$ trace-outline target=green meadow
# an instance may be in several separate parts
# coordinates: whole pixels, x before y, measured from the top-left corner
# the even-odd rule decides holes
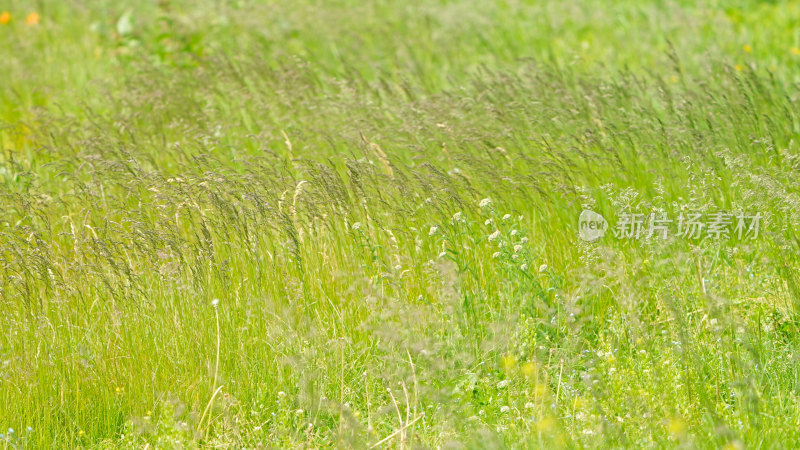
[[[800,448],[800,3],[791,1],[389,0],[165,0],[146,2],[98,0],[10,0],[0,4],[0,449],[345,448],[646,448]]]

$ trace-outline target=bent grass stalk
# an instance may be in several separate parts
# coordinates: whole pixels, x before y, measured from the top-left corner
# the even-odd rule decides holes
[[[222,390],[223,386],[217,386],[218,382],[218,377],[221,339],[219,319],[218,300],[215,299],[211,302],[215,312],[216,334],[216,353],[215,364],[212,388],[214,391],[202,414],[198,424],[198,431],[205,431],[204,435],[206,440],[208,439],[208,435],[212,422],[212,415],[210,412],[217,394]],[[205,428],[202,427],[204,420],[208,413],[209,421]]]

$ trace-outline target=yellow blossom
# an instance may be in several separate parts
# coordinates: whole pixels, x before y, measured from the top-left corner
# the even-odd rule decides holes
[[[36,25],[40,22],[40,17],[38,13],[34,12],[32,12],[26,17],[25,22],[26,24],[30,26]]]
[[[740,450],[744,449],[744,445],[739,441],[735,440],[728,443],[724,446],[723,445],[722,450]]]
[[[670,420],[667,425],[667,431],[674,437],[683,435],[686,430],[686,425],[684,421],[679,417],[675,417]]]
[[[747,44],[745,45],[744,45],[743,49],[746,53],[750,53],[752,52],[752,48],[751,45]]]
[[[800,54],[800,48],[796,47],[792,47],[791,49],[791,53],[795,56],[799,56]]]
[[[512,355],[507,355],[502,357],[502,365],[504,369],[504,370],[509,371],[516,367],[517,362],[515,357]]]
[[[531,362],[526,362],[522,367],[522,371],[523,375],[530,378],[536,374],[536,367],[535,363]]]
[[[3,11],[0,15],[0,24],[4,25],[10,22],[11,17],[9,12],[7,11]]]
[[[533,393],[536,398],[540,398],[546,396],[548,393],[548,389],[547,385],[543,384],[536,384],[534,387]]]
[[[547,416],[549,417],[545,417],[536,423],[536,427],[539,432],[546,432],[553,428],[555,424],[555,422],[552,417]]]

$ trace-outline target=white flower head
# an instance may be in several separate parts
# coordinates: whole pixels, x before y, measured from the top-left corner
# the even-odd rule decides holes
[[[494,232],[488,237],[489,241],[493,241],[497,239],[500,235],[500,231],[498,230],[497,230]]]
[[[492,255],[492,259],[493,258],[497,259],[496,258],[500,257],[501,253],[500,252],[496,252]]]
[[[458,212],[453,215],[452,220],[457,223],[458,222],[462,222],[464,221],[462,212]]]
[[[211,303],[212,307],[217,308],[219,304],[219,299],[215,298],[211,301]]]
[[[357,230],[361,228],[361,224],[360,222],[356,222],[352,224],[352,229]]]
[[[525,404],[525,408],[528,409],[533,409],[535,406],[536,405],[532,402],[528,402]]]
[[[480,208],[484,208],[491,204],[491,199],[489,198],[485,198],[480,201],[479,206]]]
[[[437,233],[438,229],[438,227],[436,226],[431,226],[429,232],[429,236],[432,236]]]
[[[496,387],[499,389],[500,389],[504,388],[510,384],[510,380],[506,379],[507,380],[503,380],[497,383]]]
[[[529,242],[529,239],[527,237],[523,237],[521,240],[522,243],[525,244]]]
[[[509,214],[505,214],[502,218],[503,220],[507,220],[511,218],[511,215]]]
[[[446,256],[446,252],[445,251],[441,252],[438,256],[438,258],[442,258]]]
[[[494,221],[492,220],[494,219],[490,218],[488,219],[483,223],[488,226],[489,225]]]
[[[510,236],[516,236],[518,234],[518,230],[514,229],[515,230],[512,230],[510,234],[512,235]]]
[[[521,270],[523,271],[527,271],[528,269],[528,265],[526,264],[522,264],[520,267]]]
[[[522,245],[518,244],[514,246],[514,252],[518,252],[522,249]]]
[[[510,412],[510,407],[505,405],[501,407],[500,410],[501,413],[506,413]]]
[[[546,264],[542,264],[539,268],[539,272],[541,273],[546,271],[548,268],[548,266]]]

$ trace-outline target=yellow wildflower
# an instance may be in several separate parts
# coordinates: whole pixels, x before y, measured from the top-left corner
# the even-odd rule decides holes
[[[9,22],[11,18],[10,13],[7,11],[2,11],[4,12],[0,13],[0,24],[4,25],[8,23],[10,23]]]
[[[668,432],[674,437],[680,436],[684,434],[686,430],[686,424],[682,419],[678,417],[674,417],[668,422],[667,427]]]
[[[795,56],[799,56],[800,54],[800,48],[796,47],[792,47],[791,49],[791,53]]]
[[[751,53],[752,51],[752,49],[751,45],[747,44],[745,45],[744,45],[743,49],[745,53]]]
[[[26,18],[25,23],[30,26],[36,25],[40,22],[40,17],[38,13],[35,12],[31,12]]]
[[[509,371],[516,367],[517,362],[516,358],[512,355],[505,355],[507,356],[503,356],[502,361],[503,368],[507,371]]]
[[[555,423],[554,419],[548,416],[543,418],[536,423],[536,427],[539,432],[548,432],[554,427]]]
[[[530,378],[531,377],[536,374],[536,365],[532,362],[526,362],[522,367],[522,371],[523,375]]]

